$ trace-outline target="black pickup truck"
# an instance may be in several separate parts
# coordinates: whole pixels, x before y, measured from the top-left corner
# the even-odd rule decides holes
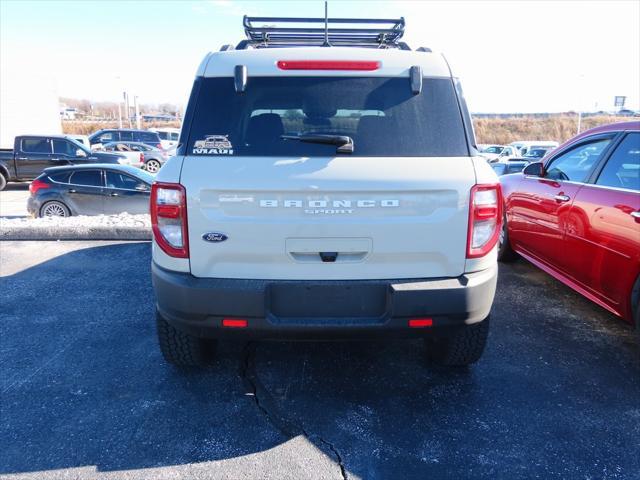
[[[44,169],[54,166],[73,164],[100,163],[118,163],[122,159],[126,164],[126,157],[121,155],[101,152],[93,152],[74,140],[61,135],[52,135],[46,136],[34,135],[15,136],[14,149],[0,149],[0,190],[3,190],[8,182],[19,181],[29,181],[34,179],[42,173]]]

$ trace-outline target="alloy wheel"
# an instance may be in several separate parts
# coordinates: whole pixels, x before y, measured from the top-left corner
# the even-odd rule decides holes
[[[42,211],[42,217],[68,217],[67,211],[64,206],[59,203],[55,202],[50,203],[46,204]]]
[[[161,167],[159,162],[155,160],[149,160],[146,164],[146,170],[150,173],[157,173]]]

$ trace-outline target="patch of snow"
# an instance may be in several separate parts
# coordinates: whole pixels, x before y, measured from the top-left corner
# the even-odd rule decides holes
[[[0,218],[0,239],[9,240],[149,240],[151,236],[151,223],[149,214],[132,215],[125,213],[115,215],[77,216],[68,217],[24,218]]]
[[[9,227],[23,227],[46,228],[56,227],[75,228],[93,228],[98,227],[107,228],[112,227],[151,228],[150,216],[147,214],[132,215],[127,213],[122,213],[115,215],[79,216],[63,217],[55,217],[33,218],[29,217],[17,218],[0,218],[0,228]]]

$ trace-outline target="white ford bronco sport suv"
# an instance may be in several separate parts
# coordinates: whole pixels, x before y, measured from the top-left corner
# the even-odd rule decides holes
[[[479,360],[485,346],[497,277],[496,248],[502,221],[502,197],[497,177],[484,158],[477,156],[471,121],[459,84],[443,56],[424,48],[413,51],[401,40],[405,20],[328,20],[329,28],[281,27],[303,19],[244,17],[247,40],[206,56],[198,69],[183,123],[178,151],[159,172],[151,194],[153,245],[152,281],[157,298],[157,328],[161,350],[167,361],[181,365],[208,364],[219,339],[313,339],[391,337],[424,338],[431,360],[442,365],[467,365]],[[354,23],[358,27],[342,28],[340,22]],[[365,21],[374,27],[360,28]]]

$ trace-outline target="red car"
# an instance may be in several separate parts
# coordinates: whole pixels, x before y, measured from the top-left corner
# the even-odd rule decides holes
[[[640,328],[640,122],[625,122],[598,127],[584,132],[568,141],[549,154],[540,162],[530,164],[520,173],[500,177],[505,203],[505,220],[499,246],[499,258],[504,261],[515,259],[517,253],[548,273],[596,303]]]

